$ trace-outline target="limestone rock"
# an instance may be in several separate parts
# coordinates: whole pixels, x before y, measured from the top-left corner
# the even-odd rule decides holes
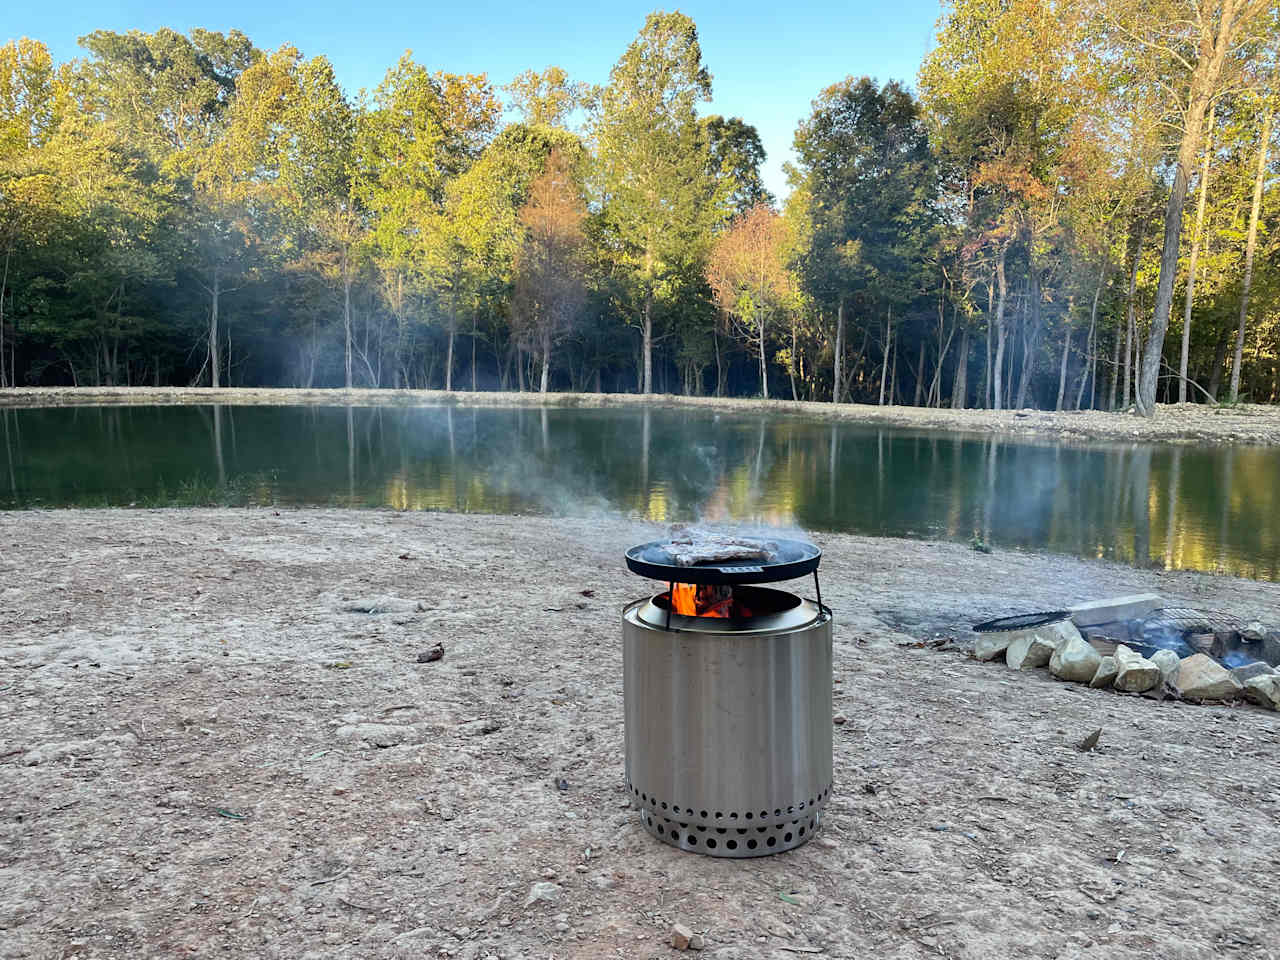
[[[1239,631],[1241,637],[1244,641],[1254,643],[1263,641],[1266,636],[1266,628],[1261,622],[1256,620],[1251,622]]]
[[[1114,655],[1100,657],[1098,666],[1090,683],[1092,688],[1104,688],[1112,685],[1118,672],[1118,664]]]
[[[681,951],[688,950],[692,939],[694,935],[691,929],[681,923],[677,923],[673,925],[671,932],[671,944],[677,950]]]
[[[1053,653],[1050,659],[1049,666],[1050,673],[1060,679],[1071,682],[1086,683],[1091,682],[1096,673],[1102,657],[1090,644],[1081,638],[1070,638],[1061,643]]]
[[[554,903],[558,900],[561,892],[561,887],[553,882],[544,881],[533,883],[523,906],[527,908],[539,902]]]
[[[1177,654],[1170,650],[1158,650],[1150,659],[1160,670],[1163,681],[1171,683],[1179,670],[1180,660]]]
[[[1261,657],[1263,660],[1273,665],[1280,665],[1280,631],[1273,631],[1267,635],[1262,644]]]
[[[374,723],[368,721],[340,726],[334,732],[334,737],[340,740],[354,740],[363,741],[376,747],[383,748],[396,746],[412,740],[416,730],[411,726]]]
[[[1113,683],[1115,689],[1122,692],[1141,693],[1155,688],[1162,680],[1160,668],[1155,664],[1124,645],[1119,645],[1116,649],[1115,656],[1117,664],[1117,673]]]
[[[1014,638],[1005,651],[1006,663],[1012,668],[1018,670],[1030,670],[1047,665],[1053,654],[1056,645],[1037,635],[1030,633]]]
[[[413,613],[422,611],[422,605],[417,601],[389,595],[373,595],[351,599],[345,599],[339,603],[338,608],[341,612],[371,614],[375,615],[389,613]]]
[[[1272,710],[1280,710],[1280,674],[1270,674],[1249,679],[1244,684],[1244,694],[1249,701]]]
[[[1077,627],[1095,626],[1105,623],[1142,618],[1164,604],[1161,598],[1154,594],[1142,594],[1087,602],[1071,606],[1072,619]]]
[[[1275,674],[1274,668],[1260,661],[1255,661],[1235,668],[1230,671],[1231,675],[1242,684],[1253,678]]]
[[[1237,680],[1222,666],[1206,655],[1199,653],[1182,659],[1174,684],[1180,695],[1191,699],[1212,700],[1231,699],[1242,693],[1242,684]]]
[[[1012,636],[1009,632],[979,633],[974,648],[974,657],[980,661],[989,661],[994,660],[1002,656],[1010,644]]]

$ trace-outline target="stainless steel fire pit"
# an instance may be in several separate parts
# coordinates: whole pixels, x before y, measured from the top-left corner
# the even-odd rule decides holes
[[[813,838],[832,788],[832,615],[823,604],[772,588],[724,584],[733,566],[718,564],[704,573],[733,593],[732,616],[688,616],[671,612],[670,591],[628,605],[623,612],[625,727],[627,785],[647,830],[659,839],[685,850],[723,857],[754,857],[790,850]],[[678,582],[697,582],[699,568],[681,568]],[[757,583],[766,564],[748,564]]]

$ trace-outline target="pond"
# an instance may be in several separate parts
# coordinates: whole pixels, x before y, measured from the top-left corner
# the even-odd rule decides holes
[[[0,507],[139,506],[272,503],[453,511],[579,515],[607,509],[658,522],[683,520],[748,521],[820,530],[962,541],[999,548],[1018,547],[1162,566],[1216,571],[1265,580],[1280,580],[1280,449],[1129,444],[1066,445],[833,423],[793,416],[724,414],[681,408],[574,409],[433,407],[407,408],[162,406],[0,410]]]

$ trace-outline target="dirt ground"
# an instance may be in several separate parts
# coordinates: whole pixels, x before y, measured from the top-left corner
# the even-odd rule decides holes
[[[654,586],[626,572],[620,551],[656,532],[616,518],[578,520],[305,509],[0,513],[0,957],[488,958],[667,958],[673,921],[703,934],[713,958],[1279,958],[1280,716],[1251,706],[1196,706],[1092,690],[969,660],[961,646],[919,647],[912,640],[956,635],[978,618],[1151,589],[1178,603],[1280,620],[1280,586],[1183,572],[1142,571],[1061,557],[1003,552],[984,557],[960,545],[820,535],[824,597],[836,611],[835,708],[849,719],[835,728],[835,789],[819,839],[785,855],[735,862],[680,852],[647,836],[624,795],[619,608]],[[524,905],[533,883],[553,882],[555,901]],[[1073,744],[1101,725],[1100,748],[1080,754]],[[418,664],[418,654],[440,641],[444,660]]]
[[[1030,410],[1006,411],[934,409],[929,408],[729,398],[611,394],[555,394],[386,390],[206,388],[17,388],[0,391],[0,407],[198,403],[304,405],[325,404],[369,406],[425,406],[445,403],[505,407],[522,405],[597,408],[643,404],[692,407],[744,413],[792,414],[866,424],[1062,440],[1154,441],[1199,444],[1230,443],[1280,445],[1280,407],[1244,404],[1229,409],[1194,404],[1160,406],[1153,418],[1098,411],[1059,412]]]

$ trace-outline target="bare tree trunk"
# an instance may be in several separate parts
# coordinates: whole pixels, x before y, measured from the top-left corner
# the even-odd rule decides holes
[[[1007,280],[1005,268],[1007,249],[1007,245],[1001,248],[996,264],[998,295],[995,319],[997,343],[993,366],[994,410],[1003,410],[1003,366],[1007,334],[1004,320],[1007,298]]]
[[[1090,404],[1089,409],[1096,409],[1099,356],[1098,345],[1099,339],[1097,331],[1095,330],[1091,352]]]
[[[1241,303],[1230,386],[1229,401],[1234,403],[1238,402],[1243,350],[1251,289],[1253,267],[1262,194],[1265,176],[1272,120],[1272,108],[1269,104],[1264,117],[1246,246],[1245,265]]]
[[[652,313],[653,295],[651,290],[647,290],[644,305],[642,329],[643,370],[642,393],[647,394],[652,393],[652,360],[653,332]]]
[[[1134,347],[1133,340],[1135,332],[1135,300],[1137,279],[1140,263],[1146,224],[1139,224],[1133,255],[1133,261],[1126,299],[1126,320],[1125,351],[1123,368],[1124,380],[1122,387],[1122,409],[1127,410],[1130,404],[1130,390],[1133,378],[1131,367],[1131,359]]]
[[[542,345],[542,361],[539,393],[544,394],[548,393],[551,349],[550,337],[544,337]]]
[[[923,379],[926,347],[923,338],[919,346],[919,353],[915,379],[916,381],[913,402],[913,406],[921,406],[923,398],[925,400]]]
[[[350,293],[352,282],[350,267],[348,260],[349,254],[344,251],[343,258],[344,314],[345,348],[345,387],[349,391],[353,385],[352,338],[353,334],[352,327],[351,300]]]
[[[1093,365],[1096,342],[1095,338],[1097,313],[1100,296],[1105,281],[1106,267],[1105,262],[1099,273],[1099,277],[1091,307],[1090,324],[1086,344],[1086,361],[1083,367],[1074,409],[1080,410],[1085,386],[1091,375],[1096,379],[1096,373]]]
[[[1136,305],[1132,319],[1133,327],[1133,368],[1135,381],[1134,386],[1134,396],[1136,404],[1137,388],[1137,380],[1142,364],[1142,345],[1141,333]]]
[[[970,330],[967,324],[962,331],[962,338],[958,351],[956,368],[953,380],[953,386],[951,404],[951,409],[963,409],[967,407],[968,388],[967,384],[968,370]]]
[[[897,394],[897,374],[899,363],[900,346],[898,337],[894,335],[892,349],[892,355],[890,363],[889,405],[895,405]]]
[[[208,337],[209,343],[211,378],[211,388],[218,388],[220,384],[219,332],[218,328],[220,291],[220,274],[215,268],[212,279],[212,286],[209,290],[210,294],[210,321]]]
[[[720,348],[719,343],[718,330],[713,327],[713,339],[715,354],[717,374],[716,387],[716,396],[721,398],[723,386],[723,374]]]
[[[940,342],[939,355],[933,379],[930,386],[926,400],[926,406],[941,408],[942,378],[946,359],[956,331],[953,313],[953,325],[944,342]]]
[[[1224,63],[1234,48],[1239,25],[1235,21],[1236,15],[1247,0],[1222,0],[1216,36],[1202,38],[1201,51],[1192,74],[1187,108],[1184,114],[1182,136],[1165,215],[1164,237],[1155,305],[1136,397],[1137,412],[1145,417],[1154,415],[1159,368],[1172,305],[1173,287],[1177,266],[1185,200],[1189,176],[1200,148],[1205,114],[1218,87]]]
[[[838,301],[834,362],[832,402],[838,403],[842,394],[843,382],[843,367],[842,367],[844,347],[844,299],[842,295]]]
[[[854,381],[861,371],[863,363],[866,358],[870,332],[868,327],[863,327],[863,339],[852,361],[847,366],[839,402],[848,402]]]
[[[471,392],[476,392],[477,388],[477,372],[476,368],[477,360],[476,355],[477,333],[477,315],[473,310],[473,327],[471,337]],[[542,391],[545,392],[545,385]]]
[[[769,396],[768,390],[767,371],[767,366],[765,349],[765,326],[763,312],[758,316],[758,332],[760,356],[761,386],[763,399],[767,400]]]
[[[795,371],[796,363],[797,341],[797,326],[794,316],[791,323],[791,352],[788,367],[793,402],[798,399],[796,387]]]
[[[1032,257],[1029,267],[1027,286],[1027,301],[1024,308],[1023,364],[1019,379],[1015,408],[1021,409],[1026,406],[1027,396],[1035,367],[1035,352],[1038,347],[1041,333],[1041,294],[1039,269]]]
[[[1061,358],[1059,376],[1059,382],[1055,410],[1060,412],[1063,408],[1063,402],[1066,385],[1066,377],[1068,358],[1072,337],[1072,329],[1068,324],[1065,333]]]
[[[889,373],[890,354],[892,349],[893,331],[891,321],[886,321],[886,328],[885,349],[882,364],[882,374],[881,378],[878,405],[885,406],[886,389]]]
[[[0,276],[0,389],[9,385],[6,375],[5,356],[5,314],[4,309],[7,290],[7,279],[9,268],[11,252],[11,248],[6,248],[3,272]],[[16,365],[13,371],[14,386],[16,386]]]
[[[1133,343],[1134,325],[1133,308],[1130,304],[1126,317],[1125,354],[1123,364],[1122,409],[1127,410],[1130,404],[1130,391],[1132,379],[1132,372],[1131,365],[1134,347]]]
[[[985,364],[983,378],[983,401],[984,409],[993,409],[992,392],[993,387],[992,378],[992,363],[993,357],[992,324],[989,319],[986,326],[985,349]]]
[[[1112,354],[1107,406],[1109,410],[1114,412],[1116,408],[1117,389],[1120,364],[1120,347],[1121,337],[1119,327],[1115,326],[1113,335]]]
[[[1187,403],[1187,383],[1189,351],[1198,258],[1206,209],[1210,172],[1210,161],[1212,150],[1216,111],[1216,103],[1211,106],[1205,139],[1205,146],[1198,188],[1197,211],[1194,225],[1186,285],[1186,293],[1179,372],[1178,404]]]
[[[1083,397],[1086,388],[1096,375],[1095,350],[1095,329],[1092,323],[1086,337],[1084,360],[1081,366],[1081,373],[1072,409],[1078,411],[1082,409]]]
[[[456,332],[456,316],[451,313],[449,322],[445,369],[445,392],[452,392],[452,375],[454,363],[454,355]]]

